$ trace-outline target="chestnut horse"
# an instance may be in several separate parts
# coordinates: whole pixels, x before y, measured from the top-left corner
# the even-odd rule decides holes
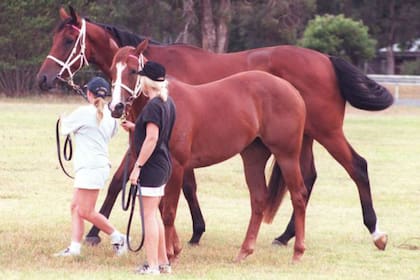
[[[168,254],[172,259],[178,255],[181,249],[174,222],[181,188],[184,170],[208,166],[224,161],[240,153],[243,162],[246,181],[250,192],[251,208],[251,217],[245,239],[235,261],[240,261],[253,252],[262,219],[271,223],[287,187],[291,195],[292,204],[296,214],[295,219],[296,234],[293,261],[299,261],[304,251],[305,200],[306,192],[301,174],[299,161],[306,114],[304,102],[296,89],[287,81],[264,72],[255,70],[236,74],[217,81],[199,85],[190,85],[173,78],[169,80],[169,92],[176,106],[176,119],[169,144],[173,165],[173,172],[165,190],[161,211],[165,226],[165,231]],[[143,51],[148,45],[148,41],[144,41],[136,48],[128,46],[120,49],[115,55],[111,69],[113,90],[110,106],[113,117],[122,117],[127,100],[140,99],[128,107],[130,111],[139,112],[143,108],[146,98],[141,93],[141,79],[137,73],[142,67]],[[283,177],[271,181],[267,190],[264,169],[272,153]],[[138,117],[134,112],[133,119]]]
[[[343,124],[346,100],[356,108],[367,110],[383,110],[393,103],[392,95],[384,88],[368,78],[355,67],[344,61],[312,50],[291,46],[277,46],[224,54],[217,54],[187,45],[171,45],[167,46],[149,45],[145,52],[146,57],[165,65],[168,73],[180,80],[192,84],[199,84],[219,79],[238,72],[255,69],[266,71],[287,80],[298,89],[306,104],[307,114],[301,157],[301,168],[309,198],[317,176],[313,157],[313,140],[319,142],[343,167],[357,186],[362,207],[363,221],[373,238],[375,245],[380,249],[386,249],[387,235],[378,228],[377,219],[373,205],[366,160],[353,149],[344,135]],[[86,41],[83,52],[87,61],[94,63],[109,77],[112,58],[119,46],[124,43],[121,38],[141,39],[134,35],[121,32],[116,27],[112,28],[86,21]],[[71,51],[68,42],[73,41],[79,36],[83,21],[73,10],[70,16],[61,8],[60,13],[63,20],[56,30],[50,55],[65,62]],[[41,88],[51,88],[61,69],[60,65],[51,59],[46,59],[37,75]],[[108,216],[120,188],[120,184],[115,184],[120,168],[114,176],[105,201],[100,212]],[[195,181],[192,172],[184,180],[184,193],[189,195],[187,200],[196,199],[195,192]],[[284,233],[274,240],[279,244],[286,244],[294,235],[294,214],[291,219]],[[204,229],[204,219],[198,228],[194,227],[193,239],[198,236],[197,243]],[[77,62],[69,68],[76,70],[82,62]],[[193,223],[197,222],[198,217],[193,215]]]

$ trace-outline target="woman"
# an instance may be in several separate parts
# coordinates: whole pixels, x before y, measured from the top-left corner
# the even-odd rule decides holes
[[[171,268],[167,256],[166,251],[164,227],[160,214],[158,210],[161,199],[164,194],[165,186],[171,174],[172,167],[169,149],[169,141],[175,119],[175,106],[172,99],[168,94],[167,83],[165,79],[165,68],[161,65],[152,61],[148,61],[140,72],[143,93],[149,100],[138,117],[135,124],[127,121],[122,124],[123,128],[134,132],[134,147],[137,157],[134,167],[130,175],[130,180],[132,184],[138,184],[140,188],[144,211],[145,235],[145,247],[147,259],[147,264],[139,267],[136,272],[142,274],[150,274],[171,273]]]
[[[116,134],[118,126],[116,120],[112,118],[104,99],[109,90],[109,83],[100,77],[94,77],[87,85],[87,98],[89,105],[80,107],[67,116],[60,118],[60,126],[62,134],[74,133],[76,147],[73,165],[75,174],[73,198],[71,204],[71,242],[68,248],[54,255],[62,257],[80,255],[81,247],[81,242],[84,232],[84,221],[87,220],[104,232],[109,235],[116,255],[123,255],[127,250],[126,237],[117,230],[110,223],[107,218],[95,210],[95,206],[100,189],[102,189],[110,173],[110,163],[108,153],[108,144],[111,138]]]

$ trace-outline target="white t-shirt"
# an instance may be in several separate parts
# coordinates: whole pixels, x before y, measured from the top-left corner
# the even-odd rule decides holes
[[[112,117],[107,105],[104,106],[103,114],[103,118],[99,125],[98,125],[96,117],[96,107],[91,104],[80,107],[68,115],[60,119],[60,126],[61,134],[66,135],[72,133],[74,134],[75,144],[75,149],[73,162],[74,172],[82,168],[88,168],[90,169],[104,167],[110,164],[108,150],[108,144],[111,138],[117,133],[118,127],[117,120]]]

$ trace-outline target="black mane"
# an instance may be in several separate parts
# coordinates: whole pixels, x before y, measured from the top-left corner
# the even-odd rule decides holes
[[[139,43],[148,38],[147,36],[141,36],[114,26],[106,24],[99,23],[95,23],[91,21],[87,18],[86,20],[99,26],[105,30],[110,33],[115,40],[119,47],[128,46],[132,46],[136,47]],[[149,42],[152,44],[160,45],[161,43],[155,40],[149,38]]]

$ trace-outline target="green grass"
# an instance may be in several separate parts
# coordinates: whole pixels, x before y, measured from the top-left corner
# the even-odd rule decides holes
[[[345,122],[345,131],[350,143],[368,162],[374,204],[381,228],[389,233],[389,243],[385,251],[379,251],[374,247],[369,234],[362,221],[361,210],[356,188],[345,172],[320,145],[315,144],[315,154],[318,177],[307,212],[306,250],[302,263],[295,265],[291,264],[292,242],[287,248],[271,246],[271,241],[282,232],[291,212],[290,200],[285,200],[272,225],[262,225],[254,254],[238,265],[232,262],[244,238],[250,212],[249,198],[239,157],[211,167],[197,170],[199,197],[207,228],[199,247],[187,246],[192,231],[191,218],[184,198],[180,199],[176,223],[184,248],[171,276],[163,276],[172,279],[404,279],[418,279],[420,272],[420,251],[403,249],[398,246],[411,238],[420,237],[420,143],[420,107],[394,107],[383,112],[369,113],[349,108]],[[144,251],[119,258],[114,257],[107,236],[101,234],[103,241],[98,247],[83,247],[82,257],[71,259],[57,259],[50,256],[68,244],[70,236],[70,223],[69,206],[72,193],[72,181],[63,174],[59,167],[56,155],[54,128],[56,120],[61,113],[70,111],[83,102],[81,99],[3,99],[0,103],[0,279],[138,279],[131,271],[145,260]],[[126,135],[122,128],[110,147],[113,170],[117,167],[127,146]],[[110,219],[120,229],[125,231],[128,215],[121,210],[121,201],[119,196]],[[137,220],[133,234],[138,239],[140,234]],[[412,239],[407,242],[420,247],[420,240]],[[106,193],[104,189],[96,206],[100,206]],[[91,225],[86,224],[86,232]]]

